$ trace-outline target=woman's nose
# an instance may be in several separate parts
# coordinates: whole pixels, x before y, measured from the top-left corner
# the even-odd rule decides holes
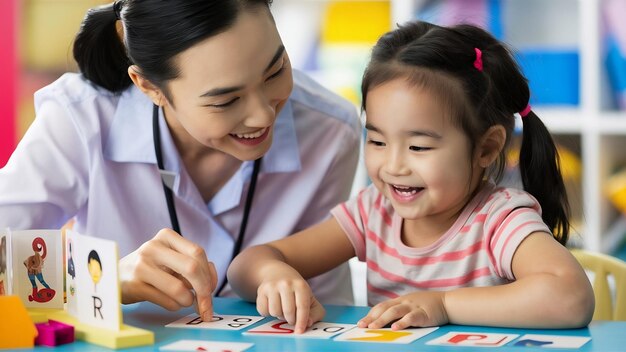
[[[256,127],[265,127],[272,124],[276,118],[276,107],[274,102],[263,92],[254,95],[251,100],[249,109],[245,123],[246,125]]]

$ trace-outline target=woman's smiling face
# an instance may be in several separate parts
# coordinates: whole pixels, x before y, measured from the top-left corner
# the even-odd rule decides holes
[[[254,160],[265,154],[271,146],[275,120],[291,93],[293,86],[291,65],[269,10],[263,7],[242,10],[233,25],[226,30],[201,42],[179,54],[175,62],[180,71],[179,77],[168,82],[171,104],[165,104],[164,109],[167,121],[174,133],[186,133],[202,145],[231,155],[240,160]]]

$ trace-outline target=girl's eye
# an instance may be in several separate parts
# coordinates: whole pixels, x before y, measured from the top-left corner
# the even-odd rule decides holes
[[[367,140],[368,144],[371,144],[375,146],[380,147],[385,146],[385,143],[378,141],[370,139]]]
[[[228,107],[232,105],[237,101],[240,99],[237,97],[225,103],[221,104],[209,104],[205,105],[208,107],[217,108],[224,108]]]
[[[421,151],[427,151],[431,149],[431,148],[415,146],[411,146],[408,148],[412,151],[420,152]]]

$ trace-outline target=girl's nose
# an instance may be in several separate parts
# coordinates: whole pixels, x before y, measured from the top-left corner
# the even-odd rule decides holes
[[[390,150],[386,157],[385,166],[385,170],[388,174],[396,176],[404,176],[409,174],[410,170],[407,165],[405,155],[401,151],[395,150]]]

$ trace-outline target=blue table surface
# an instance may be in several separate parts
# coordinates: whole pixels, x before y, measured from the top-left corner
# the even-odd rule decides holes
[[[123,351],[153,351],[162,346],[184,339],[241,342],[255,343],[247,352],[266,351],[278,352],[283,351],[356,351],[360,352],[375,351],[479,351],[494,350],[493,348],[458,346],[446,346],[426,345],[427,342],[452,331],[492,333],[510,333],[520,335],[517,339],[502,347],[495,348],[495,351],[510,351],[525,352],[550,350],[555,351],[563,351],[567,349],[511,346],[524,334],[535,334],[592,337],[590,341],[575,351],[617,352],[626,351],[626,321],[594,321],[587,328],[562,330],[496,328],[475,326],[446,325],[427,335],[409,344],[390,344],[335,341],[331,339],[315,339],[256,336],[242,335],[242,331],[264,323],[272,318],[267,318],[241,331],[169,328],[163,326],[194,312],[191,308],[175,312],[171,312],[152,304],[144,302],[123,307],[124,323],[130,325],[150,330],[155,333],[155,344],[151,346],[123,349]],[[369,307],[341,306],[326,305],[327,313],[323,321],[341,323],[354,324],[369,311]],[[231,298],[216,298],[214,302],[215,309],[219,314],[232,315],[258,315],[254,304]],[[109,351],[109,349],[79,341],[70,344],[59,346],[53,349],[49,347],[38,347],[32,350],[40,351]]]

